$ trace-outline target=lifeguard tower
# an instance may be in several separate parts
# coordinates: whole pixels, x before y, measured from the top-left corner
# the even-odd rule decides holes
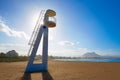
[[[54,16],[56,16],[56,12],[50,9],[46,10],[43,10],[41,11],[35,27],[32,34],[29,42],[30,48],[28,53],[29,57],[29,59],[25,72],[27,73],[31,72],[46,71],[48,70],[48,31],[49,29],[47,28],[54,28],[56,25],[56,20]],[[34,61],[39,45],[42,37],[43,35],[43,39],[42,52],[42,63],[34,64],[33,61]]]

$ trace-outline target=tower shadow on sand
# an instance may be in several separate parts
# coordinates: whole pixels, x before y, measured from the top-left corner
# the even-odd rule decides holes
[[[48,71],[44,72],[37,72],[40,73],[42,74],[42,79],[39,80],[54,80]],[[24,73],[24,74],[20,80],[34,80],[31,78],[31,74],[33,73]]]

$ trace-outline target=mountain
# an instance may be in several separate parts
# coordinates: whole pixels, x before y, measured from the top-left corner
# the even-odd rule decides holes
[[[10,57],[17,56],[18,56],[18,53],[14,50],[10,50],[12,51],[8,51],[6,54],[6,56]]]
[[[97,58],[101,57],[101,56],[94,52],[88,52],[84,54],[81,56],[84,58]]]

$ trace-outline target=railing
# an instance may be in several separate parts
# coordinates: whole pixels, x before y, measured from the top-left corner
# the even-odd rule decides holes
[[[42,10],[39,15],[39,17],[36,23],[35,27],[33,31],[30,39],[28,45],[30,45],[30,48],[28,52],[28,57],[30,55],[31,51],[34,46],[37,36],[39,32],[39,30],[43,22],[44,16],[46,11],[44,10]]]

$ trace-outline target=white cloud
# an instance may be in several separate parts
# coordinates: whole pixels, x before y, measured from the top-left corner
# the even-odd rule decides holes
[[[57,49],[51,50],[50,49],[48,55],[61,56],[74,56],[78,57],[83,55],[84,54],[88,52],[95,52],[100,55],[102,56],[106,55],[104,56],[108,55],[106,56],[120,56],[119,51],[120,53],[120,49],[116,49],[106,50],[93,50],[85,48],[80,48],[78,49],[74,50],[76,49],[65,49],[63,50],[59,49],[55,50]],[[28,55],[29,46],[28,45],[18,44],[0,44],[0,52],[5,52],[5,53],[11,50],[16,50],[16,52],[17,52],[21,55]],[[41,51],[43,50],[41,50],[42,48],[41,47],[40,45],[40,48],[39,46],[40,50],[39,48],[37,52],[39,52],[39,54],[43,53]]]
[[[28,49],[29,49],[28,45],[16,44],[0,44],[0,52],[4,52],[5,53],[11,50],[14,50],[20,54],[18,55],[27,55],[28,53]]]
[[[70,51],[72,52],[74,56],[80,56],[87,52],[89,52],[93,51],[86,48],[80,48],[78,49]]]
[[[82,48],[78,49],[74,50],[76,49],[66,49],[62,50],[64,49],[54,50],[49,50],[49,54],[51,55],[60,56],[74,56],[78,57],[83,55],[83,54],[87,52],[91,52],[91,50],[89,50],[86,48]]]
[[[73,46],[75,44],[73,42],[69,41],[62,41],[58,42],[59,45],[64,46]]]
[[[3,32],[8,36],[16,37],[21,38],[29,39],[29,37],[25,32],[21,31],[17,31],[13,29],[12,29],[7,25],[6,25],[4,21],[3,22],[0,16],[0,31]]]

